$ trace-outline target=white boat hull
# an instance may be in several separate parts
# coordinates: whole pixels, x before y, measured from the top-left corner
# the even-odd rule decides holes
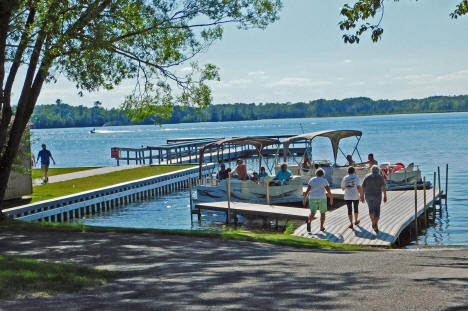
[[[267,191],[267,183],[256,183],[252,181],[242,181],[235,179],[231,179],[231,200],[233,201],[257,203],[267,203],[267,192],[269,192],[270,204],[301,202],[303,198],[302,178],[297,177],[288,183],[288,184],[276,186],[269,186]],[[223,180],[216,186],[197,186],[197,197],[196,201],[201,202],[208,202],[223,201],[227,200],[227,180]]]
[[[396,172],[392,172],[385,176],[386,181],[388,185],[398,185],[413,184],[421,181],[421,173],[419,169],[414,170],[414,168],[411,164],[409,167],[403,168]],[[347,167],[336,167],[329,166],[321,168],[325,171],[325,177],[329,182],[332,188],[340,188],[343,177],[347,175]],[[311,177],[315,177],[315,169],[304,170],[296,165],[291,165],[287,167],[294,174],[300,175],[304,184],[307,184]],[[367,167],[355,167],[356,173],[362,181],[372,171]]]

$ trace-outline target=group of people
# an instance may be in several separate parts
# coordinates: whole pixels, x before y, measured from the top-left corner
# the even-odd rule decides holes
[[[260,173],[254,172],[250,175],[247,171],[247,168],[242,159],[238,159],[236,168],[231,171],[231,169],[226,167],[223,162],[220,166],[220,170],[217,174],[216,178],[219,180],[227,179],[230,176],[235,177],[240,180],[250,180],[255,182],[259,182],[268,176],[265,167],[260,167]],[[293,175],[291,171],[288,170],[286,162],[281,165],[281,168],[273,179],[269,184],[271,186],[275,186],[279,185],[286,184],[291,180]]]
[[[344,192],[344,199],[346,203],[348,211],[348,216],[350,223],[349,228],[352,230],[354,225],[359,225],[359,201],[367,203],[373,230],[378,234],[379,232],[378,223],[380,219],[380,212],[383,193],[383,202],[387,203],[386,184],[384,178],[380,173],[380,169],[377,165],[377,161],[374,159],[373,154],[369,154],[367,162],[360,163],[357,165],[368,164],[371,168],[371,173],[365,177],[362,183],[352,164],[352,156],[347,157],[349,166],[347,172],[349,173],[341,180],[341,187]],[[324,178],[325,174],[324,170],[320,168],[316,170],[316,176],[310,179],[308,183],[308,187],[304,195],[303,205],[306,206],[308,202],[311,212],[307,224],[307,231],[311,232],[311,221],[315,219],[315,215],[318,209],[320,212],[320,230],[325,232],[325,217],[327,210],[327,195],[330,201],[330,205],[333,205],[333,197],[331,193],[330,186],[326,178]],[[354,212],[354,224],[353,221],[353,210]]]

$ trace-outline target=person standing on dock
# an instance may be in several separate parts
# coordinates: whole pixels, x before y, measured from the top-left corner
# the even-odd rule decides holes
[[[55,166],[55,161],[50,151],[48,150],[47,149],[45,144],[42,144],[42,150],[40,150],[37,157],[36,164],[38,163],[40,158],[41,162],[41,169],[43,170],[44,174],[44,183],[48,183],[48,169],[50,164],[50,160],[51,158]]]
[[[382,197],[382,191],[384,195],[383,200],[385,204],[387,202],[386,185],[385,181],[382,175],[380,175],[380,168],[376,165],[371,167],[372,173],[366,176],[362,184],[363,191],[365,195],[365,199],[367,203],[369,209],[369,213],[372,223],[372,227],[377,234],[379,233],[378,223],[380,218],[380,213]]]
[[[324,178],[325,173],[324,170],[320,168],[316,170],[316,177],[311,178],[308,183],[308,187],[304,195],[303,205],[305,208],[307,201],[307,197],[309,201],[309,207],[311,211],[309,218],[307,221],[307,231],[311,233],[311,221],[315,219],[316,210],[320,210],[320,230],[325,232],[324,222],[325,224],[325,215],[327,211],[327,194],[330,200],[330,205],[333,205],[333,199],[327,179]]]
[[[354,224],[356,225],[360,224],[358,212],[359,200],[364,201],[364,196],[359,177],[355,173],[355,168],[351,166],[348,169],[348,175],[344,177],[341,182],[341,187],[344,192],[344,199],[347,205],[348,213],[348,217],[350,221],[349,229],[353,229],[353,206],[354,208],[354,217],[355,221]]]

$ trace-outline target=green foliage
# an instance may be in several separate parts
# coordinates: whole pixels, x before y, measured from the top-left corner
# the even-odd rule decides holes
[[[284,232],[285,235],[290,235],[295,232],[296,227],[294,223],[290,223]]]
[[[218,79],[218,68],[211,64],[200,66],[194,61],[189,71],[180,71],[180,66],[193,59],[196,55],[205,51],[217,40],[222,39],[224,23],[236,23],[241,29],[262,28],[277,20],[281,4],[281,0],[161,0],[157,1],[99,0],[38,0],[34,1],[9,1],[0,5],[0,12],[8,27],[6,37],[0,38],[6,46],[4,69],[13,64],[20,66],[26,64],[34,72],[39,63],[40,71],[37,76],[39,89],[44,79],[49,82],[56,82],[60,74],[76,84],[77,92],[116,88],[123,80],[135,80],[135,88],[127,97],[122,107],[132,120],[140,120],[154,114],[167,119],[174,104],[201,108],[211,104],[211,93],[206,81]]]
[[[464,0],[459,4],[458,4],[455,10],[450,14],[451,18],[456,19],[461,16],[467,14],[468,14],[468,0]]]
[[[361,37],[365,32],[370,31],[371,41],[376,42],[381,38],[384,31],[382,27],[380,26],[384,15],[384,8],[385,0],[357,0],[352,1],[347,1],[352,4],[345,3],[340,13],[344,19],[339,24],[340,29],[343,31],[353,31],[342,36],[345,43],[359,43]],[[454,11],[450,15],[451,18],[456,19],[459,17],[468,13],[468,0],[461,0]],[[394,2],[398,2],[400,0],[393,0]]]
[[[164,122],[171,123],[210,122],[251,120],[283,118],[324,117],[382,114],[413,113],[468,111],[468,95],[463,96],[438,96],[421,99],[393,100],[374,100],[364,97],[339,100],[316,100],[307,102],[289,103],[241,104],[243,103],[217,105],[213,105],[201,110],[191,107],[184,108],[179,106],[171,107],[171,113]],[[113,125],[124,125],[133,124],[124,113],[116,109],[106,110],[100,107],[87,108],[82,106],[76,107],[64,104],[58,105],[38,105],[32,118],[33,128],[70,127]],[[137,124],[152,124],[156,122],[163,122],[163,117],[153,116],[145,119]]]
[[[0,300],[19,298],[30,296],[45,295],[51,295],[63,292],[71,292],[102,285],[113,277],[114,273],[88,267],[66,264],[48,263],[30,259],[6,256],[0,256]]]

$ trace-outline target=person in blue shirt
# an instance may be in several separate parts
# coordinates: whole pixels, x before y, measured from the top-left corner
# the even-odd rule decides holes
[[[264,178],[268,176],[268,173],[267,175],[265,167],[262,166],[260,169],[259,178]]]
[[[273,180],[270,185],[274,185],[287,184],[292,178],[292,172],[287,169],[287,165],[288,164],[284,163],[281,166],[281,168],[278,172]]]
[[[40,150],[37,157],[36,164],[38,163],[40,158],[41,166],[41,168],[44,172],[44,183],[48,183],[48,169],[50,164],[50,160],[51,158],[55,166],[55,161],[50,151],[48,150],[47,149],[45,144],[42,144],[42,150]]]

